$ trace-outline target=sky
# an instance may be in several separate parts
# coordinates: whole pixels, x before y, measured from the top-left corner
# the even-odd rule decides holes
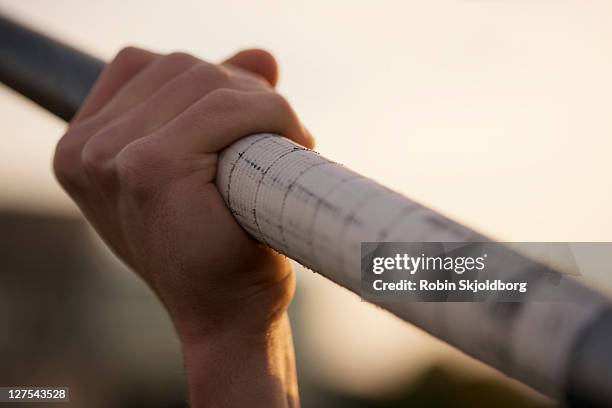
[[[526,0],[332,1],[187,1],[181,2],[32,0],[21,2],[0,0],[0,10],[107,60],[125,45],[136,45],[162,52],[186,51],[211,61],[219,61],[242,48],[258,46],[272,51],[281,63],[280,92],[286,95],[318,141],[317,151],[339,162],[488,235],[502,241],[612,241],[612,159],[612,25],[608,23],[612,8],[610,0]],[[341,388],[354,390],[381,387],[398,373],[416,372],[436,355],[461,360],[460,355],[312,274],[300,273],[300,284],[318,293],[306,303],[315,319],[310,320],[312,334],[307,345],[320,357],[319,374]],[[0,208],[67,214],[77,211],[53,180],[50,165],[53,149],[66,125],[4,88],[0,88]],[[360,359],[353,358],[357,350],[371,349],[384,342],[392,353],[363,353]],[[422,354],[410,353],[408,345],[421,347]],[[358,336],[370,328],[371,336]]]

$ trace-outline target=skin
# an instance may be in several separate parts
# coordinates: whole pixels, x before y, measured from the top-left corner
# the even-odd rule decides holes
[[[299,405],[292,340],[286,311],[294,293],[295,278],[287,259],[256,242],[241,229],[229,212],[214,184],[219,151],[241,137],[262,132],[281,134],[307,147],[312,147],[314,142],[284,98],[274,91],[278,73],[276,62],[269,53],[259,50],[246,50],[219,64],[211,64],[184,53],[161,55],[137,48],[125,48],[107,67],[58,144],[54,159],[54,170],[59,181],[109,247],[150,286],[168,310],[182,345],[192,407],[294,407]]]

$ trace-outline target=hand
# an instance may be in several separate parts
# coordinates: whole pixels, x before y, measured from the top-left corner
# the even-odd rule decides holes
[[[54,160],[54,168],[58,179],[97,231],[114,252],[149,284],[167,308],[183,344],[197,347],[213,338],[229,339],[239,336],[265,339],[278,326],[284,326],[285,313],[294,291],[294,276],[285,258],[253,240],[236,222],[226,207],[214,183],[219,151],[241,137],[260,132],[279,133],[309,148],[314,143],[285,99],[273,90],[277,77],[276,63],[268,53],[256,50],[244,51],[219,65],[207,63],[187,54],[178,53],[162,56],[141,49],[126,48],[108,65],[58,145]]]

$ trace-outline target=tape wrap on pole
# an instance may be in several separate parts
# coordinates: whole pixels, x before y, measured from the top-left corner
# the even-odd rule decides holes
[[[373,241],[422,242],[487,242],[485,237],[379,184],[282,137],[270,134],[259,134],[246,137],[221,152],[216,184],[230,210],[241,226],[256,239],[353,292],[359,294],[361,282],[361,242]],[[553,397],[561,397],[568,368],[568,358],[577,335],[606,302],[604,298],[576,283],[570,289],[574,299],[589,299],[583,303],[554,303],[528,302],[520,304],[510,322],[504,310],[517,304],[491,303],[443,303],[388,302],[377,304],[404,320],[414,324],[444,341]],[[547,326],[551,321],[563,321],[563,325]]]

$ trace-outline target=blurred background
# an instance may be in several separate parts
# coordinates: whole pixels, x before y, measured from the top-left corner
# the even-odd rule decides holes
[[[380,2],[342,1],[134,1],[0,0],[0,12],[108,60],[123,46],[135,45],[163,52],[182,50],[216,62],[243,48],[257,46],[273,51],[281,65],[280,91],[287,96],[317,139],[319,152],[495,238],[507,241],[612,241],[612,159],[612,33],[610,1],[447,0]],[[70,385],[74,407],[186,407],[186,394],[178,343],[165,313],[151,293],[104,248],[54,180],[50,165],[54,147],[66,125],[5,87],[0,87],[0,370],[0,385]],[[365,302],[317,275],[296,266],[299,289],[291,309],[303,407],[360,407],[449,406],[548,407],[554,403]],[[593,283],[610,289],[612,276]]]

